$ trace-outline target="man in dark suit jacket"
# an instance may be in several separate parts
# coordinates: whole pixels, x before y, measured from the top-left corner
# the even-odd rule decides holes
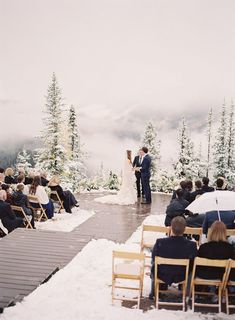
[[[197,249],[196,242],[189,240],[183,236],[185,230],[186,224],[186,220],[182,217],[178,216],[173,219],[171,223],[171,236],[167,238],[157,239],[157,240],[152,252],[152,268],[151,272],[152,284],[152,290],[150,294],[149,298],[153,298],[154,294],[154,265],[155,257],[157,256],[165,258],[178,259],[190,259],[190,270],[192,270],[193,263],[194,259],[197,255]],[[182,266],[177,266],[161,265],[158,269],[158,278],[162,280],[166,285],[170,285],[173,283],[179,283],[185,279],[185,268]]]
[[[150,204],[151,202],[151,195],[150,180],[151,172],[150,174],[151,163],[151,159],[149,155],[148,154],[148,149],[147,147],[143,147],[141,150],[141,160],[140,167],[138,167],[137,166],[136,171],[141,173],[141,180],[146,201],[142,202],[142,204]]]
[[[189,202],[192,203],[196,198],[204,193],[202,190],[202,184],[200,180],[196,180],[198,181],[195,181],[195,191],[194,191],[190,193],[190,198]]]
[[[15,228],[24,226],[23,225],[23,219],[21,218],[16,217],[16,216],[11,208],[10,204],[6,202],[5,203],[6,197],[6,192],[3,190],[1,190],[0,193],[0,218],[4,227],[10,232],[14,230]]]
[[[202,188],[203,193],[212,192],[216,190],[214,188],[209,186],[209,178],[207,177],[203,177],[202,182],[203,183]]]
[[[235,227],[235,210],[230,210],[232,211],[218,211],[214,211],[206,212],[204,220],[202,227],[203,231],[203,235],[207,235],[208,231],[208,230],[215,221],[220,220],[224,223],[227,229],[234,229]]]
[[[137,197],[140,198],[141,196],[141,173],[139,171],[135,171],[136,181],[137,193]],[[141,165],[141,157],[140,152],[141,152],[139,149],[139,155],[135,156],[133,163],[133,168],[140,167]],[[142,196],[143,194],[143,187],[142,189]]]

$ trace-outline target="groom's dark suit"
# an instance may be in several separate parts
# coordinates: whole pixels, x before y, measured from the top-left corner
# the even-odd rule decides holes
[[[150,177],[151,159],[149,155],[147,154],[146,154],[143,159],[141,165],[141,180],[145,197],[147,203],[151,203],[151,196],[150,181]]]
[[[141,195],[141,173],[139,171],[135,171],[136,181],[137,192],[137,196],[140,197]],[[133,163],[133,167],[140,167],[141,165],[140,161],[141,157],[140,156],[136,156],[134,159]],[[143,193],[143,186],[142,188],[142,195]]]

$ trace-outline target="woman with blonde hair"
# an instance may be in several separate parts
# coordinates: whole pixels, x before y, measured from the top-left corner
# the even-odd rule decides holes
[[[78,203],[74,195],[68,190],[64,191],[60,185],[60,178],[57,176],[53,176],[50,181],[49,180],[48,186],[51,190],[52,191],[56,191],[62,201],[66,212],[71,213],[73,212],[71,210],[74,206],[79,207]]]
[[[212,225],[209,232],[208,238],[208,242],[201,245],[198,252],[198,256],[204,258],[218,260],[234,259],[235,258],[234,254],[234,250],[232,245],[228,243],[226,233],[226,228],[225,224],[221,221],[215,221]],[[223,274],[223,269],[214,267],[213,268],[207,267],[199,267],[197,273],[197,275],[202,278],[209,279],[220,279]]]
[[[7,184],[14,184],[15,182],[14,174],[14,170],[10,167],[6,169],[5,172],[5,178],[4,182]]]

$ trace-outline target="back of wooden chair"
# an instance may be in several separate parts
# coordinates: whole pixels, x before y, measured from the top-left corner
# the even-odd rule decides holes
[[[199,240],[196,240],[196,241],[198,245],[198,247],[201,243],[202,232],[202,228],[198,228],[186,227],[184,233],[184,234],[192,236],[198,236]]]
[[[233,298],[235,297],[235,293],[234,292],[230,292],[230,288],[228,287],[235,287],[235,279],[230,279],[231,271],[235,272],[235,260],[230,260],[229,265],[227,272],[226,277],[224,284],[224,288],[223,288],[225,292],[226,304],[226,311],[228,315],[230,311],[230,309],[235,309],[235,305],[233,301],[229,298]],[[229,301],[231,300],[231,302]]]
[[[227,237],[231,236],[235,236],[235,229],[227,229],[226,231]]]
[[[145,257],[143,253],[113,251],[112,266],[112,303],[115,300],[130,301],[136,301],[139,309],[140,304],[140,300],[142,293],[143,288],[144,268],[144,261]],[[132,298],[120,297],[114,293],[116,289],[137,291],[137,298]],[[131,286],[129,282],[127,285],[117,283],[117,280],[124,280],[133,281],[135,284],[135,286]],[[135,282],[136,282],[137,280],[137,286]]]
[[[145,225],[145,223],[142,227],[141,245],[141,250],[142,252],[145,248],[149,249],[152,249],[156,241],[157,237],[157,234],[155,239],[150,239],[150,240],[145,238],[146,233],[153,233],[158,234],[156,233],[161,233],[165,235],[169,236],[170,231],[169,227],[153,225]]]
[[[51,191],[50,196],[51,200],[59,205],[59,207],[58,212],[60,213],[63,208],[64,210],[64,207],[63,202],[59,196],[58,192],[56,191]]]
[[[192,299],[192,309],[194,313],[195,307],[195,306],[204,307],[215,307],[219,309],[219,312],[221,312],[222,302],[222,294],[225,283],[227,272],[229,265],[229,260],[215,260],[197,257],[196,257],[194,262],[194,266],[193,268],[191,285]],[[212,304],[200,303],[196,303],[195,300],[195,295],[206,295],[210,296],[214,295],[214,293],[209,291],[196,291],[195,287],[197,286],[203,286],[206,288],[211,286],[215,286],[218,287],[218,303]],[[224,272],[222,278],[223,279],[204,279],[197,277],[196,272],[197,267],[208,267],[213,268],[215,267],[224,268]]]
[[[44,208],[43,207],[37,196],[33,195],[28,195],[28,199],[30,204],[31,204],[31,208],[32,208],[35,214],[35,219],[39,221],[39,222],[44,218],[46,220],[48,219]],[[36,204],[38,207],[36,208],[32,206],[32,203]],[[38,216],[37,217],[37,212],[40,211],[40,215]]]
[[[25,227],[28,228],[34,229],[33,228],[31,222],[29,218],[26,214],[23,208],[18,206],[11,205],[12,210],[18,213],[18,215],[19,215],[24,219],[25,223]]]
[[[185,311],[186,309],[186,300],[187,288],[189,269],[189,259],[172,259],[159,257],[155,257],[155,277],[154,281],[155,289],[155,298],[156,308],[158,309],[160,305],[165,306],[178,306],[182,307],[182,310]],[[181,293],[182,297],[182,302],[172,302],[166,301],[168,302],[159,301],[159,296],[160,292],[164,292],[166,293],[173,292],[170,290],[160,290],[160,284],[164,282],[158,278],[158,269],[160,265],[175,266],[181,266],[185,267],[185,276],[184,280],[179,284],[182,285],[182,292],[178,290],[177,294]]]

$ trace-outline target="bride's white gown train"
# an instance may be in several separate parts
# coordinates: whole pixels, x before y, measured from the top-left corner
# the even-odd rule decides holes
[[[97,198],[94,200],[97,202],[108,204],[129,205],[135,204],[137,200],[137,196],[135,188],[135,177],[134,173],[132,169],[133,169],[131,162],[127,159],[124,164],[122,175],[122,183],[120,189],[117,194],[113,195],[109,195]]]

